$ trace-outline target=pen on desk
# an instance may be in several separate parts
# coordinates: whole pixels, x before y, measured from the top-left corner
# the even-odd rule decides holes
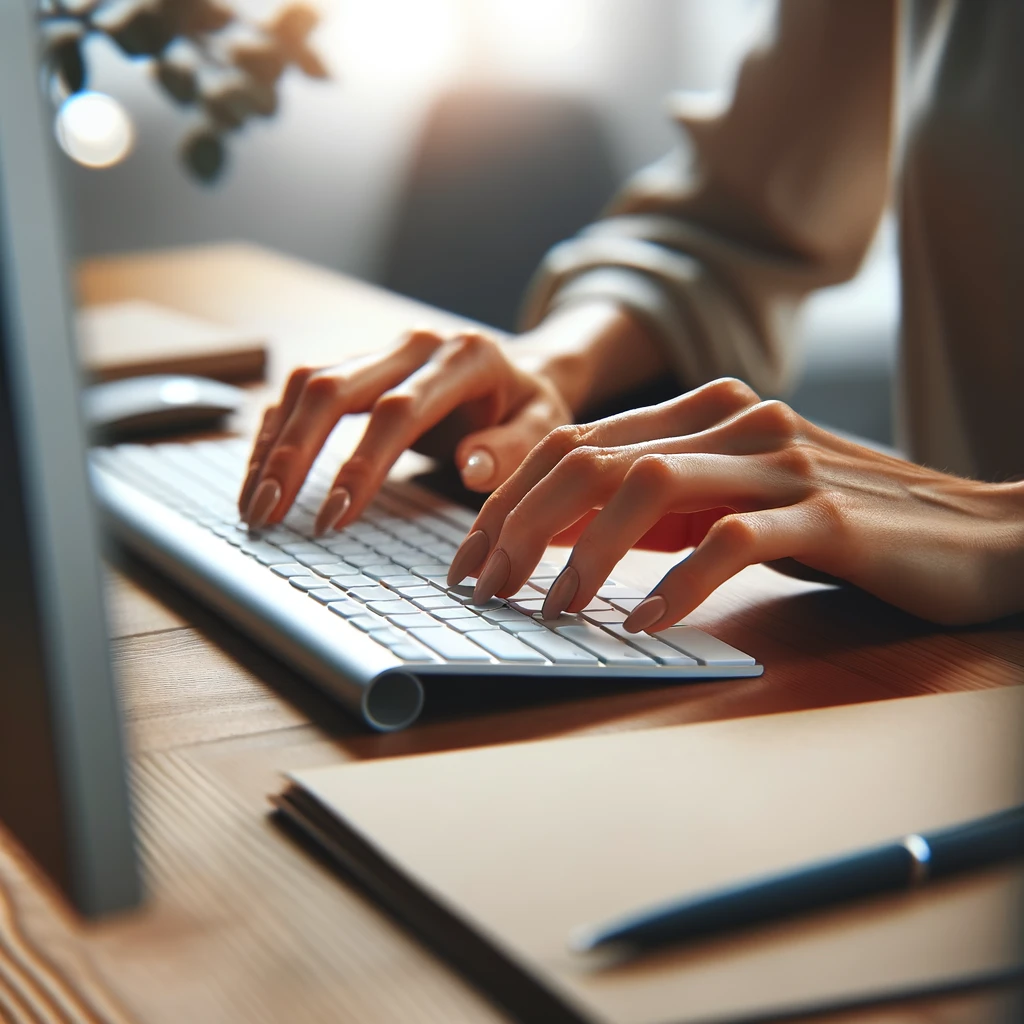
[[[1024,805],[926,834],[912,834],[895,841],[718,890],[662,903],[597,925],[581,927],[571,934],[568,947],[575,952],[584,953],[615,945],[639,950],[702,938],[890,892],[914,888],[935,879],[985,867],[1024,856]]]

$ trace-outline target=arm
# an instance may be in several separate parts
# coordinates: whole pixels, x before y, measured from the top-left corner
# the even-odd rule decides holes
[[[692,143],[692,155],[676,153],[636,176],[613,203],[607,217],[551,252],[534,280],[525,308],[525,326],[530,329],[562,305],[612,299],[627,309],[659,340],[685,386],[691,387],[717,377],[735,374],[763,393],[779,393],[792,372],[791,325],[800,300],[811,290],[852,277],[867,249],[885,203],[890,162],[896,43],[896,5],[890,0],[816,3],[782,0],[773,44],[752,54],[743,65],[731,103],[725,110],[709,113],[681,103],[676,116]]]

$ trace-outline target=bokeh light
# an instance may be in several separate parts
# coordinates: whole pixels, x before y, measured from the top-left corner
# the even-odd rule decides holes
[[[133,125],[125,108],[114,97],[98,92],[81,92],[71,96],[62,104],[56,116],[55,131],[58,142],[65,153],[79,164],[96,168],[111,166],[124,159],[131,150],[134,139]]]

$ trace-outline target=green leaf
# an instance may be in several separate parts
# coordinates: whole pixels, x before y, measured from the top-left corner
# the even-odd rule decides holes
[[[258,82],[265,84],[276,83],[283,71],[287,60],[276,42],[242,44],[232,50],[231,57],[234,64],[248,76]]]
[[[301,3],[286,7],[268,26],[268,32],[279,40],[289,52],[299,49],[318,22],[319,17],[315,10],[309,6]],[[365,3],[373,0],[364,0]]]
[[[230,9],[209,0],[172,0],[170,15],[174,20],[178,33],[187,36],[195,36],[213,33],[223,30],[235,20],[235,16]]]
[[[293,61],[308,77],[316,79],[326,79],[330,78],[330,72],[316,52],[308,46],[302,46],[292,56]]]
[[[205,128],[197,131],[186,138],[182,150],[182,157],[192,174],[201,180],[208,183],[217,179],[221,173],[225,164],[226,154],[222,140],[215,131]]]
[[[54,70],[59,77],[68,94],[74,94],[81,90],[86,82],[87,72],[82,53],[79,39],[74,37],[66,37],[58,42],[51,52],[51,58]]]
[[[142,7],[131,13],[118,25],[106,30],[125,53],[130,56],[159,56],[174,38],[176,33],[174,25],[169,17],[162,13]]]
[[[249,115],[258,112],[247,89],[242,86],[231,86],[205,96],[203,101],[205,109],[216,125],[225,130],[233,130],[242,126]]]
[[[195,103],[199,95],[197,76],[193,68],[160,60],[156,66],[156,77],[162,88],[178,103],[184,105],[190,105]]]

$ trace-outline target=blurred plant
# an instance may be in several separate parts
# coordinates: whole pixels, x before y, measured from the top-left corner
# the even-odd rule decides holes
[[[192,175],[207,182],[219,177],[226,160],[225,136],[242,128],[251,118],[272,116],[278,109],[278,82],[289,67],[295,67],[311,78],[328,78],[327,69],[307,41],[319,18],[316,12],[302,3],[287,6],[267,23],[253,22],[215,0],[39,0],[38,18],[43,36],[46,84],[54,100],[60,104],[86,88],[89,76],[85,43],[91,35],[107,35],[126,57],[149,63],[157,85],[176,105],[197,110],[203,120],[184,138],[179,152]]]

